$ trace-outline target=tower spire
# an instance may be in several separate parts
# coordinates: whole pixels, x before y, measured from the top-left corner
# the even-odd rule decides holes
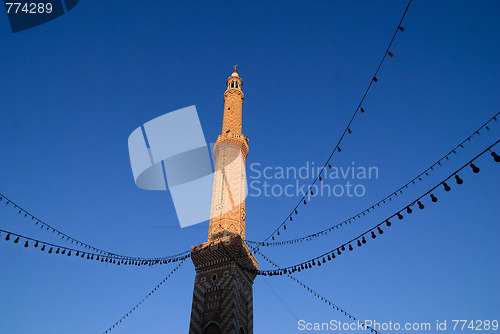
[[[246,178],[245,164],[248,153],[247,139],[242,133],[242,105],[244,98],[242,90],[242,79],[234,72],[226,81],[226,90],[224,94],[224,110],[222,134],[218,138],[214,146],[215,170],[210,222],[209,226],[208,241],[219,239],[228,235],[238,235],[245,239],[245,212]]]
[[[242,128],[242,104],[244,99],[244,95],[242,91],[242,80],[236,71],[237,64],[234,67],[234,72],[230,75],[226,81],[226,90],[223,96],[225,104],[224,107],[224,113],[222,134],[230,132],[233,134],[241,134]]]

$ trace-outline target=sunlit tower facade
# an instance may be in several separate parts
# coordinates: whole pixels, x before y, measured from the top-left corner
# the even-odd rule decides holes
[[[245,164],[248,153],[248,138],[242,134],[242,107],[244,96],[242,89],[242,82],[235,65],[233,74],[226,80],[226,90],[224,94],[224,108],[222,134],[218,137],[214,147],[215,167],[210,220],[207,242],[192,248],[191,257],[196,271],[189,334],[253,334],[253,292],[252,288],[255,277],[251,270],[256,270],[259,265],[245,243],[245,227],[246,211],[245,206],[246,184],[246,171]]]

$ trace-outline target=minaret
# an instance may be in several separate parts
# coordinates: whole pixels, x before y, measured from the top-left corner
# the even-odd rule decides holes
[[[242,133],[242,105],[244,98],[242,90],[242,79],[238,76],[235,65],[233,74],[226,81],[227,88],[224,94],[224,112],[222,134],[218,137],[214,147],[215,165],[215,170],[210,221],[208,237],[209,242],[228,235],[240,235],[243,240],[245,239],[245,193],[246,189],[245,168],[245,162],[248,151],[247,139]]]
[[[242,83],[235,66],[232,74],[226,81],[226,90],[224,94],[224,111],[222,133],[217,139],[214,147],[215,167],[211,212],[207,242],[192,248],[191,256],[196,272],[189,334],[253,334],[253,294],[252,287],[255,276],[247,269],[257,269],[257,262],[244,242],[245,234],[245,205],[246,183],[245,161],[248,154],[248,140],[242,133],[242,106],[244,95],[241,89]]]

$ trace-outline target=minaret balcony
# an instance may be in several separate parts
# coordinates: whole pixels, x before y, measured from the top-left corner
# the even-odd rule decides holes
[[[245,159],[248,154],[249,150],[248,142],[248,138],[242,134],[236,134],[229,132],[228,132],[218,136],[217,140],[214,147],[214,154],[216,158],[217,156],[221,146],[217,144],[223,143],[232,144],[239,147],[242,153],[243,159],[244,157]]]

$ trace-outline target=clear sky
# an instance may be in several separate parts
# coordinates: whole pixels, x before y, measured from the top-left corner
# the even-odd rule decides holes
[[[243,133],[249,137],[250,151],[247,161],[249,181],[267,181],[270,186],[296,185],[297,179],[254,179],[266,167],[299,167],[324,164],[364,93],[402,15],[407,1],[285,1],[265,2],[81,1],[71,12],[51,22],[13,35],[6,14],[0,14],[0,47],[2,63],[0,82],[0,191],[58,229],[97,247],[128,255],[152,257],[178,253],[206,240],[208,222],[180,229],[170,193],[139,190],[133,182],[126,139],[139,125],[175,109],[196,105],[207,141],[213,142],[221,132],[225,81],[236,63],[244,84]],[[386,59],[363,105],[366,112],[356,118],[339,154],[335,154],[334,166],[377,167],[378,178],[349,180],[365,189],[365,196],[315,196],[276,240],[284,240],[316,232],[352,216],[397,189],[440,158],[499,110],[500,6],[497,1],[413,1],[391,50],[395,57]],[[499,217],[499,167],[488,153],[476,161],[482,172],[476,175],[468,167],[460,174],[465,183],[459,187],[451,181],[452,192],[436,191],[437,203],[424,199],[425,208],[394,224],[378,239],[323,266],[295,276],[357,317],[382,322],[431,322],[458,319],[500,320]],[[52,255],[6,241],[0,237],[0,333],[101,334],[132,307],[174,268],[170,265],[150,267],[116,266]],[[262,249],[263,253],[281,265],[291,265],[327,251],[365,231],[419,196],[496,140],[500,134],[498,121],[404,194],[352,224],[308,243]],[[299,333],[297,318],[313,323],[345,318],[285,277],[257,277],[254,286],[254,333]],[[195,272],[189,260],[175,275],[111,333],[187,333]],[[262,240],[287,216],[298,200],[298,196],[255,196],[262,183],[255,183],[247,199],[247,239]],[[0,202],[0,228],[55,243],[68,244],[49,233],[41,230]],[[262,258],[257,257],[261,269],[272,268]],[[346,180],[327,180],[327,185],[345,184]],[[297,180],[303,186],[312,180]]]

